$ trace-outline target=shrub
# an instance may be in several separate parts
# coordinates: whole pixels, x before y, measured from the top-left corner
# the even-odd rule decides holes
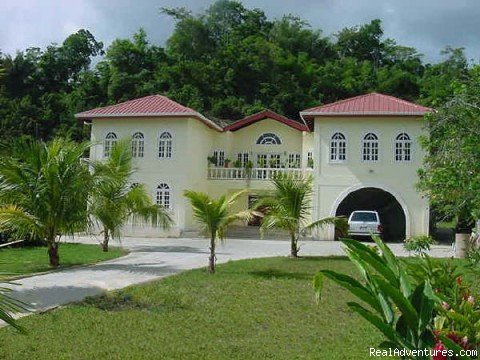
[[[416,253],[417,254],[421,254],[426,252],[430,250],[431,245],[435,244],[436,243],[434,239],[429,236],[423,235],[419,235],[421,236],[415,236],[405,240],[404,247],[407,251]]]

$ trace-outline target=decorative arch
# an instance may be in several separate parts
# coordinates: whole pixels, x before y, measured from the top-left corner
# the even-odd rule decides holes
[[[272,133],[265,133],[261,135],[260,136],[255,143],[258,145],[279,145],[281,144],[281,140],[280,139],[276,134]]]
[[[382,190],[392,195],[399,204],[402,209],[405,216],[405,237],[408,238],[411,236],[411,217],[406,203],[399,193],[384,185],[379,183],[363,183],[354,185],[342,191],[336,199],[332,205],[330,212],[330,216],[335,216],[340,205],[350,194],[359,190],[369,188],[373,188]],[[333,239],[335,229],[329,226],[328,233],[329,238]]]

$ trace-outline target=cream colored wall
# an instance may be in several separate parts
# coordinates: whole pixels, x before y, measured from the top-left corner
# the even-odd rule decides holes
[[[144,157],[134,159],[134,163],[137,170],[131,182],[143,183],[155,202],[156,188],[160,183],[167,183],[171,189],[172,215],[175,225],[167,234],[178,236],[182,230],[191,226],[191,214],[183,194],[184,189],[194,189],[206,191],[206,160],[213,135],[215,131],[209,128],[196,119],[182,118],[106,118],[92,120],[91,140],[98,145],[92,146],[90,158],[95,159],[103,159],[103,140],[108,132],[115,132],[118,138],[130,138],[136,132],[142,132],[145,137],[145,146]],[[173,150],[171,159],[158,159],[158,136],[165,131],[169,131],[173,137]],[[137,232],[148,235],[166,234],[160,229],[153,229],[149,227],[138,226],[136,227],[126,227],[125,232]]]
[[[350,192],[361,187],[378,187],[391,192],[404,207],[408,219],[407,230],[407,235],[428,234],[429,209],[427,200],[422,198],[416,190],[414,185],[418,182],[417,171],[421,166],[424,153],[418,141],[419,136],[424,133],[424,124],[422,118],[406,117],[382,118],[378,117],[336,118],[322,118],[315,118],[315,187],[317,194],[315,201],[315,217],[320,218],[333,215],[340,200]],[[329,148],[331,136],[337,132],[341,132],[346,136],[347,144],[347,161],[339,164],[329,162]],[[403,163],[394,161],[394,139],[400,132],[406,132],[413,141],[412,154],[412,161]],[[362,162],[362,139],[368,132],[373,132],[379,137],[379,160],[375,162]],[[331,239],[334,235],[331,228],[320,233],[319,237]]]

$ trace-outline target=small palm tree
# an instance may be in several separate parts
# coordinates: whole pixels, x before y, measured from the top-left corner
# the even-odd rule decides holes
[[[24,331],[16,322],[12,315],[18,313],[22,312],[27,311],[24,303],[11,297],[8,293],[12,291],[7,285],[15,285],[14,283],[4,280],[2,274],[0,274],[0,321],[3,321],[7,324],[12,326],[18,330],[23,332]]]
[[[49,259],[51,267],[59,266],[59,246],[62,235],[72,235],[76,232],[85,230],[88,223],[87,206],[88,197],[91,186],[91,178],[87,165],[80,160],[90,146],[86,143],[79,144],[65,139],[55,139],[48,143],[29,140],[23,140],[11,149],[11,156],[0,157],[0,231],[9,231],[13,237],[21,239],[27,237],[41,239],[47,243]]]
[[[265,215],[260,228],[262,234],[273,228],[278,228],[288,231],[291,239],[291,256],[295,258],[298,257],[298,241],[301,235],[308,231],[331,224],[336,226],[340,231],[345,233],[348,225],[345,218],[341,217],[329,217],[312,222],[308,222],[311,215],[312,178],[297,179],[287,175],[280,175],[273,178],[272,182],[275,188],[273,193],[260,198],[255,205],[255,209],[262,209]]]
[[[190,191],[188,190],[183,193],[190,200],[193,210],[193,214],[196,219],[202,226],[203,232],[210,237],[210,252],[208,269],[210,273],[214,273],[216,257],[215,252],[216,239],[224,240],[228,226],[235,221],[242,220],[249,221],[255,213],[250,210],[247,210],[235,213],[231,213],[231,208],[236,201],[245,191],[241,191],[236,193],[229,197],[224,195],[217,199],[213,199],[203,192]]]
[[[107,252],[110,238],[120,238],[121,229],[129,219],[135,220],[138,218],[155,226],[160,225],[164,228],[168,228],[172,222],[170,215],[165,209],[153,203],[148,193],[143,185],[130,183],[134,170],[132,163],[131,145],[129,141],[123,140],[118,142],[111,152],[110,156],[107,160],[94,163],[93,167],[94,183],[89,211],[94,221],[100,223],[103,228],[103,239],[101,246],[103,251]]]

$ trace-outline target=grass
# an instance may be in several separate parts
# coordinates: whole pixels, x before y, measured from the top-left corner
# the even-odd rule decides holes
[[[0,256],[1,272],[14,276],[20,276],[51,270],[48,261],[47,247],[24,247],[22,248],[6,248],[0,249]],[[80,244],[62,243],[59,248],[60,262],[60,268],[83,264],[90,264],[119,257],[127,253],[121,248],[110,247],[109,252],[102,252],[98,245]]]
[[[344,290],[327,281],[320,307],[315,304],[311,282],[313,274],[320,269],[333,269],[351,274],[355,273],[352,264],[344,258],[304,258],[297,260],[285,258],[268,258],[233,262],[218,266],[218,272],[212,276],[201,270],[190,271],[158,281],[132,287],[49,312],[24,318],[19,321],[28,331],[27,336],[19,335],[9,328],[0,329],[0,353],[6,359],[248,359],[369,359],[368,349],[379,344],[383,340],[379,332],[347,308],[346,303],[354,298]]]

